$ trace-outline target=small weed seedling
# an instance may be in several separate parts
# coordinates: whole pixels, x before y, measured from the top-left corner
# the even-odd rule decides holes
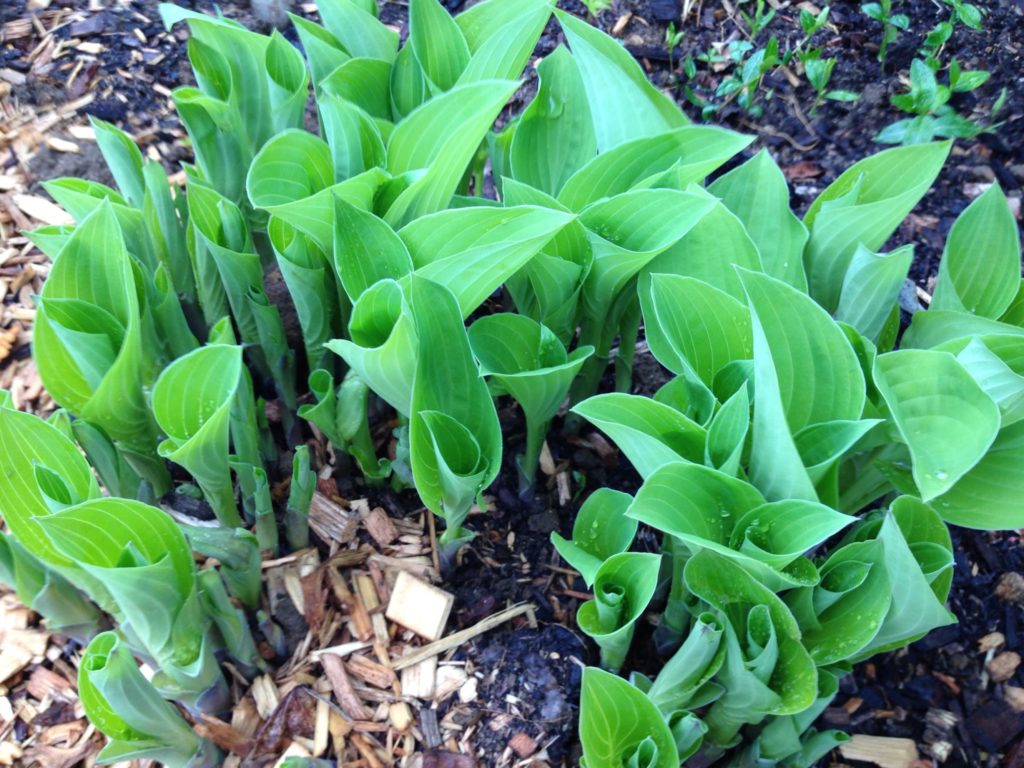
[[[865,3],[861,6],[862,10],[866,15],[882,24],[883,28],[882,38],[879,46],[878,59],[884,71],[889,45],[897,40],[901,31],[906,31],[909,27],[909,19],[907,15],[899,13],[893,13],[892,6],[892,0],[880,0],[880,2]]]

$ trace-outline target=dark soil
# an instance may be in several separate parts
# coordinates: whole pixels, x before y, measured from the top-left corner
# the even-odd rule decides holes
[[[501,414],[506,434],[505,466],[491,492],[494,510],[471,517],[468,525],[479,533],[447,580],[456,597],[455,622],[467,627],[510,601],[528,600],[536,606],[537,628],[491,633],[468,645],[459,655],[480,674],[477,714],[464,724],[474,728],[473,744],[496,763],[515,734],[524,733],[546,749],[552,764],[578,762],[575,725],[580,665],[597,657],[573,627],[583,585],[564,573],[548,538],[552,530],[569,535],[574,513],[589,492],[604,485],[634,492],[640,480],[613,448],[588,429],[569,442],[552,432],[550,447],[557,471],[569,480],[569,499],[561,498],[557,478],[544,476],[533,501],[520,501],[513,458],[523,439],[519,410],[508,406]],[[824,717],[828,724],[855,732],[910,737],[945,766],[1024,766],[1024,718],[1003,701],[1007,686],[1024,686],[1020,670],[1004,683],[992,684],[978,640],[996,630],[1005,636],[1005,650],[1019,649],[1020,606],[996,598],[993,586],[1005,572],[1024,569],[1024,550],[1016,536],[956,530],[957,568],[950,604],[962,623],[935,632],[910,647],[862,665],[843,681],[842,693]],[[746,156],[768,146],[793,184],[793,206],[801,212],[829,182],[855,161],[882,148],[871,137],[901,116],[889,103],[928,29],[949,15],[947,5],[929,0],[907,0],[897,9],[911,17],[911,30],[891,46],[885,74],[875,58],[881,28],[859,11],[859,4],[840,0],[832,6],[831,26],[812,40],[838,61],[831,86],[863,94],[857,103],[826,102],[813,110],[813,92],[802,77],[796,86],[781,74],[769,74],[756,101],[764,115],[752,119],[733,102],[723,105],[711,119],[727,127],[759,134]],[[29,75],[12,96],[42,107],[97,93],[83,112],[119,123],[168,160],[178,159],[181,130],[164,91],[190,81],[182,33],[165,34],[153,0],[133,0],[57,30],[56,37],[103,43],[105,49],[82,69],[70,91],[64,87],[72,61],[63,58],[44,71],[28,71],[23,58],[39,41],[32,36],[0,46],[0,65]],[[982,34],[959,26],[949,47],[967,69],[990,68],[993,79],[975,93],[959,95],[954,103],[961,112],[984,122],[1002,87],[1008,89],[997,132],[958,143],[937,184],[893,239],[918,245],[913,278],[927,290],[951,222],[977,192],[975,185],[999,180],[1010,197],[1020,199],[1024,170],[1024,0],[988,0]],[[684,99],[680,60],[745,37],[746,26],[723,10],[733,5],[706,0],[680,25],[681,0],[617,0],[593,22],[610,31],[624,14],[634,14],[618,34],[657,83]],[[80,156],[42,149],[29,163],[37,181],[66,174],[110,182],[95,147],[85,142]],[[368,495],[394,515],[410,514],[421,506],[413,492],[397,494],[338,479],[342,496]],[[797,9],[784,7],[756,43],[775,33],[784,45],[801,37]],[[635,390],[651,394],[665,374],[647,355],[639,354]],[[729,72],[700,65],[692,86],[705,99]],[[260,29],[247,3],[218,2],[225,15]],[[664,29],[672,21],[687,32],[670,65]],[[0,6],[0,23],[25,17],[25,0],[5,0]],[[381,17],[405,29],[405,4],[385,1]],[[542,56],[562,41],[553,23],[537,48]],[[85,0],[54,0],[49,9],[85,7]],[[528,100],[534,86],[532,68],[517,98]],[[562,7],[585,16],[578,0],[564,0]],[[212,1],[183,3],[199,10],[213,11]],[[16,164],[21,158],[0,155],[0,165]],[[683,104],[693,119],[701,119],[696,106]],[[471,3],[445,0],[453,11]],[[459,706],[449,702],[439,715]]]

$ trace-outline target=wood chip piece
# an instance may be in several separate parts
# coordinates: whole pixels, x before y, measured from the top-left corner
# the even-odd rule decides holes
[[[354,689],[343,662],[340,657],[332,655],[326,655],[321,658],[321,663],[340,707],[348,716],[356,720],[369,720],[372,715],[364,706]]]
[[[333,501],[319,492],[315,492],[310,506],[309,519],[310,526],[317,535],[327,542],[347,543],[353,539],[358,529],[358,515]]]
[[[1017,652],[1011,651],[1005,651],[994,657],[986,666],[986,668],[992,680],[997,683],[1009,680],[1014,674],[1021,663],[1021,657]]]
[[[382,507],[375,507],[367,513],[364,520],[364,524],[367,530],[376,543],[382,547],[387,546],[399,536],[398,531]]]
[[[847,742],[840,745],[840,752],[845,759],[864,761],[883,768],[913,768],[919,758],[918,752],[915,742],[911,739],[884,737],[856,734]]]
[[[389,718],[392,725],[398,732],[405,732],[412,724],[413,720],[411,711],[408,704],[404,702],[396,702],[389,705]]]
[[[527,758],[536,752],[538,747],[537,743],[534,739],[524,732],[521,731],[514,734],[508,745],[517,756],[521,758]]]
[[[437,656],[432,656],[401,670],[401,686],[403,695],[426,700],[434,698],[437,667]]]
[[[978,642],[979,646],[979,651],[983,653],[994,649],[998,649],[1005,645],[1006,639],[1004,635],[1000,632],[992,632],[982,637]]]
[[[54,203],[40,196],[27,194],[13,194],[12,199],[15,205],[27,216],[48,225],[69,225],[74,223],[72,217],[65,211]]]
[[[1021,604],[1024,604],[1024,575],[1017,572],[1007,572],[1002,575],[996,587],[995,592],[996,596],[1005,601]]]
[[[1003,690],[1004,700],[1017,712],[1024,712],[1024,688],[1013,686],[1005,686]]]
[[[387,618],[409,629],[428,640],[435,641],[442,637],[454,602],[454,596],[447,592],[415,577],[405,570],[398,574],[386,612]]]

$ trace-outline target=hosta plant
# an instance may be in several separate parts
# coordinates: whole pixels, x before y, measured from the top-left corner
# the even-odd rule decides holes
[[[995,185],[964,210],[949,233],[931,306],[901,328],[897,299],[913,258],[911,246],[877,252],[937,174],[949,145],[933,144],[881,153],[856,164],[821,193],[801,222],[789,212],[787,187],[771,159],[759,154],[708,187],[731,214],[720,235],[751,243],[762,265],[752,269],[727,248],[705,252],[703,263],[670,260],[641,274],[638,285],[646,339],[655,358],[674,375],[654,396],[600,394],[576,405],[574,410],[613,439],[644,480],[632,499],[595,494],[583,507],[571,542],[555,536],[555,545],[593,587],[594,598],[579,608],[578,625],[600,645],[602,667],[631,670],[628,680],[591,669],[584,676],[580,731],[587,766],[676,766],[692,755],[730,765],[810,766],[847,736],[812,726],[853,663],[907,644],[956,619],[944,605],[952,580],[953,555],[948,523],[987,530],[1020,527],[1020,403],[1024,390],[1024,333],[1020,324],[1021,256],[1018,229],[1001,190]],[[624,636],[645,612],[658,616],[656,632],[644,639],[662,661],[609,643],[607,616],[613,605]],[[638,522],[662,534],[660,554],[625,553]],[[652,589],[648,557],[661,560],[661,589]]]
[[[693,125],[616,41],[544,0],[485,0],[452,18],[437,0],[410,0],[408,39],[381,23],[371,0],[321,0],[320,24],[293,16],[301,51],[280,34],[258,35],[227,19],[163,5],[167,25],[187,24],[195,83],[172,94],[195,156],[179,187],[118,128],[95,120],[96,139],[118,188],[78,179],[55,179],[45,187],[76,222],[29,233],[54,263],[38,301],[33,350],[42,381],[61,408],[48,422],[0,403],[0,507],[9,535],[0,542],[0,575],[53,625],[87,643],[79,680],[85,711],[111,740],[103,759],[154,758],[171,765],[207,765],[220,758],[174,709],[221,714],[232,702],[220,659],[249,675],[266,666],[255,650],[254,627],[275,648],[280,632],[265,612],[259,559],[312,543],[308,522],[324,442],[333,449],[336,468],[371,484],[410,487],[446,523],[439,542],[444,565],[474,534],[468,516],[501,470],[505,440],[494,397],[510,396],[524,415],[525,435],[518,462],[522,493],[530,495],[547,431],[572,403],[569,431],[587,420],[614,439],[645,480],[636,496],[601,488],[584,503],[570,539],[555,544],[595,592],[578,616],[612,673],[590,668],[585,675],[580,734],[589,768],[675,765],[692,754],[794,766],[810,763],[841,736],[809,729],[851,662],[907,641],[952,618],[943,607],[952,567],[946,521],[992,528],[1014,524],[1021,374],[1017,353],[1024,316],[1015,225],[997,186],[971,205],[951,231],[931,310],[917,314],[903,337],[895,301],[913,255],[909,247],[881,249],[938,173],[949,147],[932,144],[894,150],[858,163],[826,189],[801,220],[790,211],[784,176],[765,152],[738,163],[752,139],[720,128]],[[537,93],[520,114],[503,113],[553,13],[566,41],[538,63]],[[653,399],[628,394],[640,326],[654,355],[675,376]],[[640,521],[664,534],[661,552],[630,551]],[[661,613],[649,664],[635,663],[651,611]],[[614,360],[616,391],[595,395]],[[981,241],[990,269],[976,270],[974,247]],[[206,520],[181,516],[201,498]],[[219,564],[197,570],[195,554]]]

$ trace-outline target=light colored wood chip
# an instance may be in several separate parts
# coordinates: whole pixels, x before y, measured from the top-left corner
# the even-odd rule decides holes
[[[4,646],[0,654],[0,683],[4,683],[27,667],[32,661],[34,654],[23,647],[16,645]]]
[[[460,689],[467,681],[467,674],[464,667],[446,664],[439,667],[437,671],[434,698],[437,702],[442,702]]]
[[[26,215],[48,225],[66,225],[73,224],[73,218],[65,211],[54,203],[37,195],[23,194],[13,194],[12,199],[15,205]]]
[[[317,699],[313,746],[313,757],[320,757],[326,752],[329,742],[329,731],[330,709],[328,702],[322,699]]]
[[[388,545],[398,537],[398,531],[382,507],[375,507],[367,513],[363,522],[370,535],[379,546],[383,547]]]
[[[542,446],[539,458],[539,465],[543,473],[549,477],[554,476],[556,470],[556,466],[551,453],[547,442],[545,441]]]
[[[272,679],[269,675],[263,675],[256,678],[253,683],[251,691],[258,715],[264,720],[270,717],[277,707],[280,701],[279,693]]]
[[[1024,712],[1024,688],[1013,686],[1005,686],[1003,690],[1004,700],[1017,712]]]
[[[352,656],[344,663],[349,674],[375,687],[382,689],[390,688],[397,679],[393,670],[358,654]]]
[[[89,55],[99,55],[104,51],[104,47],[101,43],[95,42],[83,42],[74,47],[75,49]]]
[[[1000,632],[992,632],[984,636],[978,641],[979,647],[979,651],[984,653],[990,650],[1002,648],[1006,641],[1005,636]]]
[[[860,734],[856,734],[848,741],[839,746],[840,752],[845,759],[864,761],[883,768],[913,768],[919,758],[917,747],[913,740],[903,738],[883,737]]]
[[[68,133],[74,138],[79,140],[92,141],[96,140],[94,129],[89,125],[72,125],[67,128]]]
[[[993,681],[998,683],[1007,681],[1012,677],[1020,665],[1022,660],[1020,655],[1016,652],[1012,651],[1005,651],[995,656],[986,666],[986,668]]]
[[[421,699],[433,699],[435,689],[437,666],[437,656],[431,656],[401,670],[401,686],[403,695]]]
[[[393,727],[400,732],[404,732],[411,727],[413,720],[411,710],[407,703],[403,702],[396,702],[389,705],[389,719]]]
[[[535,753],[538,748],[537,742],[525,732],[520,731],[513,736],[508,745],[517,756],[521,758],[526,758]]]
[[[50,136],[46,138],[46,145],[52,150],[63,153],[80,153],[80,148],[78,144],[58,137]]]
[[[353,539],[358,529],[359,517],[354,511],[343,507],[319,492],[315,492],[311,503],[309,515],[309,524],[315,533],[327,542],[347,543]]]
[[[429,657],[439,655],[459,646],[471,639],[488,631],[512,619],[525,614],[533,608],[532,604],[521,603],[484,619],[473,626],[463,630],[453,633],[442,639],[428,644],[395,660],[392,665],[394,669],[401,670],[418,663]]]
[[[454,596],[443,590],[417,578],[406,571],[398,573],[386,613],[387,618],[409,629],[428,640],[436,641],[442,636],[454,602]]]
[[[336,699],[342,710],[350,717],[356,720],[368,720],[372,714],[365,708],[361,700],[355,691],[341,658],[333,655],[326,655],[321,658],[322,665]]]

